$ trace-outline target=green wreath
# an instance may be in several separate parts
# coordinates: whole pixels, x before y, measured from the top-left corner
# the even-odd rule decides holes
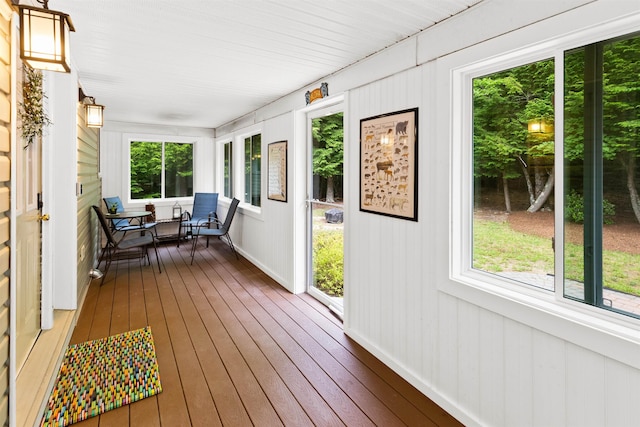
[[[41,71],[32,68],[25,64],[23,68],[24,72],[23,93],[23,101],[19,103],[19,109],[18,113],[21,125],[20,126],[21,132],[23,137],[26,141],[25,149],[34,142],[36,137],[42,136],[44,127],[52,124],[44,109],[43,100],[46,97],[43,92],[43,75]]]

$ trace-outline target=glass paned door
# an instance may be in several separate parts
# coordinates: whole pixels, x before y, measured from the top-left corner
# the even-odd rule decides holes
[[[328,109],[321,110],[309,115],[309,142],[308,203],[309,226],[308,231],[308,251],[309,257],[308,266],[308,292],[341,313],[344,290],[344,277],[343,273],[344,257],[343,243],[344,227],[343,160],[343,115],[341,104]]]

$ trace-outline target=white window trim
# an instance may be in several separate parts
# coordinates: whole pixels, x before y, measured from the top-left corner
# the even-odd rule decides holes
[[[216,163],[216,178],[215,188],[219,195],[219,200],[225,200],[230,202],[232,198],[226,197],[224,194],[224,160],[225,162],[224,153],[224,148],[226,144],[235,142],[232,136],[225,136],[216,140],[216,157],[218,160]],[[232,173],[231,180],[233,183],[232,188],[234,191],[231,196],[235,197],[235,164],[231,164]],[[235,153],[232,153],[232,161],[234,161]],[[237,145],[232,143],[232,150],[234,145]]]
[[[563,201],[556,192],[555,232],[556,250],[555,257],[556,289],[554,293],[471,268],[473,195],[472,176],[472,81],[474,77],[486,75],[547,58],[555,58],[556,77],[562,76],[565,51],[574,48],[626,34],[640,31],[640,14],[629,17],[561,37],[451,70],[451,172],[450,282],[439,285],[439,290],[479,306],[620,361],[640,369],[640,320],[563,297]],[[563,78],[556,78],[556,153],[563,153]],[[563,188],[563,156],[556,156],[556,188]]]
[[[198,137],[190,137],[167,135],[137,134],[123,134],[122,142],[123,164],[122,170],[125,171],[124,178],[121,184],[121,196],[123,203],[134,206],[143,206],[151,201],[157,206],[166,206],[173,205],[175,202],[188,204],[192,202],[193,196],[173,198],[143,199],[131,199],[130,179],[131,175],[130,148],[131,142],[138,141],[162,143],[168,142],[179,143],[189,143],[193,145],[193,168],[194,190],[196,187],[196,181],[197,169],[196,163],[198,142],[202,139]]]
[[[261,135],[261,182],[260,186],[261,196],[261,205],[264,205],[265,183],[264,175],[265,167],[265,157],[263,154],[265,149],[264,134],[262,125],[257,125],[244,130],[236,135],[234,139],[234,151],[233,155],[234,169],[234,194],[240,201],[239,207],[241,208],[242,213],[254,217],[258,219],[262,219],[262,206],[258,207],[244,201],[244,191],[245,185],[244,164],[245,160],[244,149],[244,139],[259,134]]]

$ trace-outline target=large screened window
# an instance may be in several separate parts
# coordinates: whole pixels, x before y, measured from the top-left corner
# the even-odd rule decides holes
[[[141,199],[158,199],[182,197],[188,197],[193,195],[193,143],[164,142],[130,141],[130,196],[132,200]]]
[[[554,129],[553,124],[554,60],[547,59],[473,79],[473,252],[472,267],[549,290],[553,290],[554,258],[552,240],[554,236],[553,196],[554,168]]]
[[[470,222],[471,228],[469,266],[472,271],[493,275],[505,283],[555,291],[560,297],[640,318],[640,207],[638,161],[640,146],[640,35],[633,34],[566,50],[552,57],[472,77],[469,89],[472,94],[472,143],[469,147],[472,186]]]
[[[564,143],[564,194],[565,206],[564,295],[596,306],[640,315],[640,208],[638,168],[638,159],[640,147],[640,35],[636,35],[599,42],[566,52],[564,58],[565,67],[564,110],[565,120]]]
[[[257,134],[244,138],[244,160],[245,170],[244,183],[245,187],[244,202],[257,207],[261,207],[261,134]]]

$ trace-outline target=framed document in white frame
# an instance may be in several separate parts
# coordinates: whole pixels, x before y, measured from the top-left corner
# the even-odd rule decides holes
[[[287,141],[280,141],[268,144],[268,199],[284,202],[287,202]]]

